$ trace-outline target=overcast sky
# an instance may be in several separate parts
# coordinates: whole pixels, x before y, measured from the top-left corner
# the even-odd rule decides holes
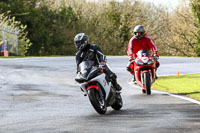
[[[175,7],[179,4],[179,0],[140,0],[146,2],[150,2],[158,6],[161,5],[168,6],[166,7],[173,8],[177,8]],[[117,0],[115,1],[120,1],[120,2],[124,0]]]
[[[179,0],[141,0],[147,2],[151,2],[155,4],[156,5],[165,5],[165,6],[174,8],[179,4]]]
[[[189,3],[189,0],[137,0],[139,1],[150,2],[158,6],[161,5],[162,6],[166,6],[169,10],[174,9],[182,2],[185,1],[187,3]],[[102,0],[87,0],[90,1],[100,1]],[[121,2],[124,0],[114,0],[117,1]],[[108,0],[104,0],[102,1],[107,1]],[[135,0],[131,0],[133,1]]]
[[[171,8],[177,8],[175,7],[179,4],[180,0],[140,0],[146,2],[150,2],[158,6],[161,5]],[[90,1],[102,1],[100,0],[87,0]],[[121,2],[124,0],[115,0]],[[103,0],[105,1],[107,0]]]

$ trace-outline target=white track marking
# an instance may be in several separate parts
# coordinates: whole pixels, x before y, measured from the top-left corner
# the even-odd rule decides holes
[[[189,101],[193,103],[199,104],[200,106],[200,102],[196,100],[192,99],[188,97],[181,96],[167,92],[160,91],[156,90],[150,90],[155,93],[166,94],[170,96],[171,96],[185,100]],[[128,82],[128,84],[136,88],[140,89],[142,88],[138,86],[133,84],[132,82]]]

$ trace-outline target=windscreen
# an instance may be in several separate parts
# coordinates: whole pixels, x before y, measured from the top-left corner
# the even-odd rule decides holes
[[[148,57],[150,55],[150,51],[145,49],[141,50],[137,52],[137,55],[139,58],[144,57]]]
[[[93,61],[83,61],[82,64],[81,62],[79,66],[80,70],[80,71],[84,79],[85,78],[86,79],[91,70],[93,65]]]

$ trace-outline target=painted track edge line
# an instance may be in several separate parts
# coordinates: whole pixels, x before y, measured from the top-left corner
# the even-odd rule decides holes
[[[199,104],[200,106],[200,102],[191,98],[178,95],[167,92],[155,90],[152,90],[153,92],[162,94],[166,94],[170,96],[171,96],[182,99],[188,101],[192,102],[193,103]],[[140,87],[133,84],[134,83],[129,82],[128,84],[135,87],[139,89],[142,89]]]

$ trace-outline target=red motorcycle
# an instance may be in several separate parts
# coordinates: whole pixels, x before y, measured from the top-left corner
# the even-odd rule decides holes
[[[151,95],[151,85],[154,83],[155,79],[156,64],[156,60],[151,54],[149,50],[144,49],[137,52],[137,57],[134,62],[134,70],[131,70],[131,74],[135,75],[135,80],[138,86],[142,87],[143,94],[144,93],[148,94],[146,95]]]

